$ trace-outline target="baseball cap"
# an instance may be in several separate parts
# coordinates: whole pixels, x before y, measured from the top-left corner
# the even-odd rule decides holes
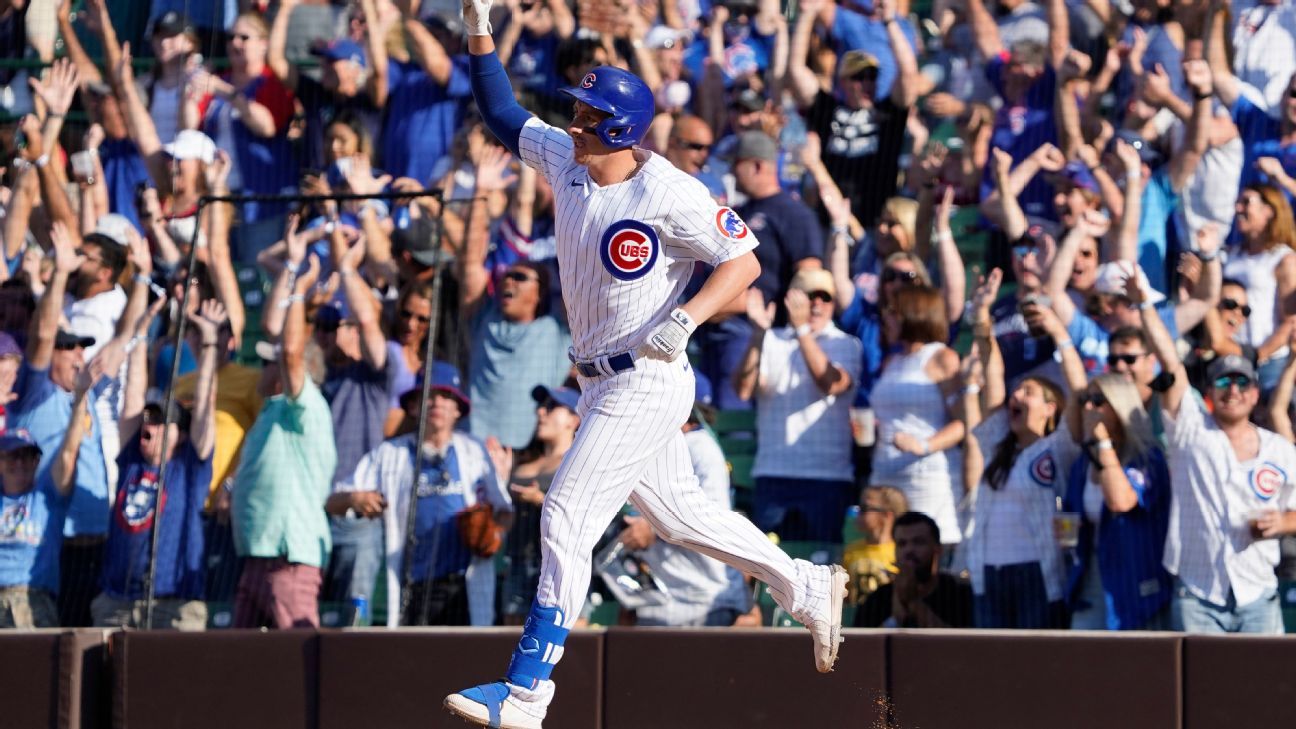
[[[168,416],[164,421],[168,423],[175,423],[181,432],[188,432],[191,424],[191,412],[178,401],[173,399]],[[152,423],[159,423],[164,422],[163,415],[165,408],[165,401],[152,400],[145,405],[143,412],[146,419]]]
[[[776,161],[778,157],[778,146],[774,139],[762,131],[747,131],[740,135],[731,157],[733,161],[755,159],[770,162]]]
[[[11,428],[0,432],[0,453],[9,453],[16,450],[25,449],[33,449],[39,454],[42,450],[28,430],[20,428]]]
[[[788,288],[800,290],[808,294],[817,291],[822,291],[836,297],[834,281],[831,273],[824,269],[804,269],[796,272]]]
[[[109,213],[99,217],[92,235],[106,238],[108,242],[124,248],[129,243],[128,229],[133,227],[133,223],[123,215],[116,213]]]
[[[766,106],[766,97],[760,92],[747,86],[736,93],[731,103],[731,107],[736,107],[745,112],[756,112],[764,110]]]
[[[315,324],[319,327],[330,331],[336,329],[339,324],[344,321],[354,321],[355,317],[343,292],[338,292],[325,304],[318,309],[315,314]]]
[[[1117,131],[1108,146],[1108,151],[1114,151],[1117,140],[1122,140],[1134,147],[1143,163],[1154,168],[1160,165],[1164,158],[1162,154],[1138,133],[1127,129],[1122,129]]]
[[[1126,295],[1126,281],[1130,273],[1130,262],[1114,261],[1101,264],[1097,270],[1097,277],[1094,287],[1096,293],[1122,296]],[[1148,278],[1141,268],[1135,266],[1139,281],[1148,302],[1154,304],[1164,301],[1165,297],[1162,293],[1151,288]]]
[[[0,357],[13,356],[23,357],[23,350],[18,346],[17,342],[11,335],[6,332],[0,332]]]
[[[432,367],[432,380],[428,392],[439,392],[447,394],[457,401],[460,407],[461,416],[467,416],[470,412],[470,401],[462,388],[462,382],[457,368],[450,363],[439,361],[434,361]],[[421,371],[412,387],[400,395],[400,403],[403,408],[410,408],[416,404],[423,388],[424,380]]]
[[[423,266],[431,267],[436,265],[442,260],[440,228],[432,219],[425,217],[411,220],[407,227],[395,229],[391,235],[392,248],[399,252],[408,252],[413,260]]]
[[[154,26],[152,35],[156,37],[168,37],[184,33],[193,33],[194,31],[188,20],[182,13],[175,11],[168,11],[158,19]]]
[[[191,129],[186,129],[178,132],[174,140],[163,147],[163,151],[168,155],[177,160],[199,160],[206,164],[211,164],[215,159],[217,149],[213,140],[207,135],[200,131]]]
[[[1056,185],[1067,185],[1077,187],[1087,191],[1095,193],[1099,192],[1098,184],[1089,169],[1084,163],[1077,160],[1069,162],[1060,171],[1049,176],[1051,181]]]
[[[367,67],[366,57],[363,50],[359,44],[347,38],[342,38],[311,48],[311,54],[325,59],[329,61],[350,60],[362,67]]]
[[[552,388],[540,385],[533,389],[532,394],[533,399],[540,405],[550,399],[575,413],[580,395],[574,388],[562,387]]]
[[[1240,355],[1229,355],[1215,359],[1207,368],[1207,381],[1212,381],[1222,376],[1234,374],[1243,374],[1254,382],[1257,378],[1257,373],[1255,367],[1249,359]]]
[[[263,340],[257,342],[254,347],[254,351],[258,358],[264,362],[276,362],[282,349],[278,344]]]
[[[643,44],[650,49],[656,50],[661,49],[669,49],[685,43],[691,34],[687,31],[672,28],[662,25],[658,25],[650,29],[644,38]]]
[[[838,67],[838,76],[845,78],[849,78],[869,69],[877,71],[880,67],[878,59],[870,53],[860,50],[852,50],[843,55]]]
[[[95,343],[95,338],[88,336],[78,335],[63,329],[59,329],[56,335],[54,345],[56,349],[72,349],[77,347],[86,348],[93,346]]]

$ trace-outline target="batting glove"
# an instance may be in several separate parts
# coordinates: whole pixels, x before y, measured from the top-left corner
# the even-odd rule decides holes
[[[462,0],[463,17],[466,34],[470,36],[491,36],[491,26],[489,20],[489,16],[492,5],[492,0]]]
[[[684,310],[677,308],[672,310],[667,320],[657,326],[644,344],[640,347],[640,353],[646,357],[670,362],[678,358],[686,350],[688,339],[698,326]]]

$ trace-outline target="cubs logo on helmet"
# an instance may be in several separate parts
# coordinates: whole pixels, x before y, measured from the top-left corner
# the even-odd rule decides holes
[[[717,211],[715,221],[718,231],[723,235],[734,240],[744,240],[749,234],[749,229],[747,225],[735,211],[727,207],[722,207]]]
[[[1287,480],[1286,472],[1271,462],[1265,462],[1251,472],[1249,481],[1253,491],[1257,497],[1264,501],[1272,499]]]
[[[624,220],[611,224],[603,235],[600,241],[599,251],[601,260],[607,271],[614,277],[622,281],[633,281],[645,276],[652,268],[656,261],[660,247],[658,236],[652,227],[638,221]]]
[[[597,77],[595,73],[591,72],[586,74],[581,83],[581,87],[587,89],[593,88],[593,87],[597,80]]]
[[[1051,487],[1055,478],[1056,468],[1054,460],[1051,452],[1045,452],[1034,459],[1029,468],[1029,472],[1032,479],[1040,486],[1047,487]]]

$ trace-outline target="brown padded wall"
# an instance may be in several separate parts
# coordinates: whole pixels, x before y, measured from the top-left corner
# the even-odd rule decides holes
[[[1185,638],[1184,655],[1185,729],[1231,729],[1255,727],[1296,727],[1296,637],[1204,636],[1192,635]]]
[[[107,641],[111,631],[105,629],[83,628],[66,631],[62,636],[59,675],[59,729],[107,729],[110,725],[110,675],[107,663]]]
[[[810,634],[805,629],[728,630],[612,629],[607,633],[605,728],[614,729],[735,729],[753,727],[776,727],[780,729],[809,729],[813,727],[874,727],[885,691],[885,635],[848,631],[835,672],[823,676],[815,671]]]
[[[1181,725],[1181,636],[1166,634],[1118,637],[1096,633],[1015,634],[1011,632],[911,631],[893,633],[890,639],[890,676],[897,729],[1163,729],[1178,729]]]
[[[117,729],[261,729],[315,729],[317,723],[318,634],[310,629],[263,633],[255,630],[224,630],[205,633],[126,631],[113,633],[110,645],[114,677],[114,718]]]
[[[33,631],[0,631],[0,685],[6,698],[0,711],[0,726],[30,728],[56,727],[58,721],[60,632],[56,630]]]
[[[358,727],[438,729],[445,726],[459,729],[467,725],[443,711],[441,703],[445,695],[480,683],[496,680],[504,674],[521,629],[500,629],[466,631],[453,629],[406,629],[396,633],[380,629],[321,633],[320,649],[319,712],[321,729],[354,729]],[[565,645],[565,654],[552,675],[559,688],[545,724],[560,729],[599,729],[602,703],[603,632],[579,630],[571,632]]]

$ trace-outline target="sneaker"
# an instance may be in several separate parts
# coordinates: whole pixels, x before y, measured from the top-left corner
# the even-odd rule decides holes
[[[501,729],[542,729],[542,719],[532,715],[519,706],[520,701],[510,695],[508,685],[502,682],[480,686],[447,696],[443,702],[444,708],[454,715],[472,724]]]
[[[847,594],[848,572],[840,565],[831,565],[830,590],[827,608],[827,614],[813,619],[805,623],[812,634],[814,642],[814,657],[817,670],[822,673],[831,672],[837,659],[840,645],[844,639],[841,634],[842,626],[842,607]]]

